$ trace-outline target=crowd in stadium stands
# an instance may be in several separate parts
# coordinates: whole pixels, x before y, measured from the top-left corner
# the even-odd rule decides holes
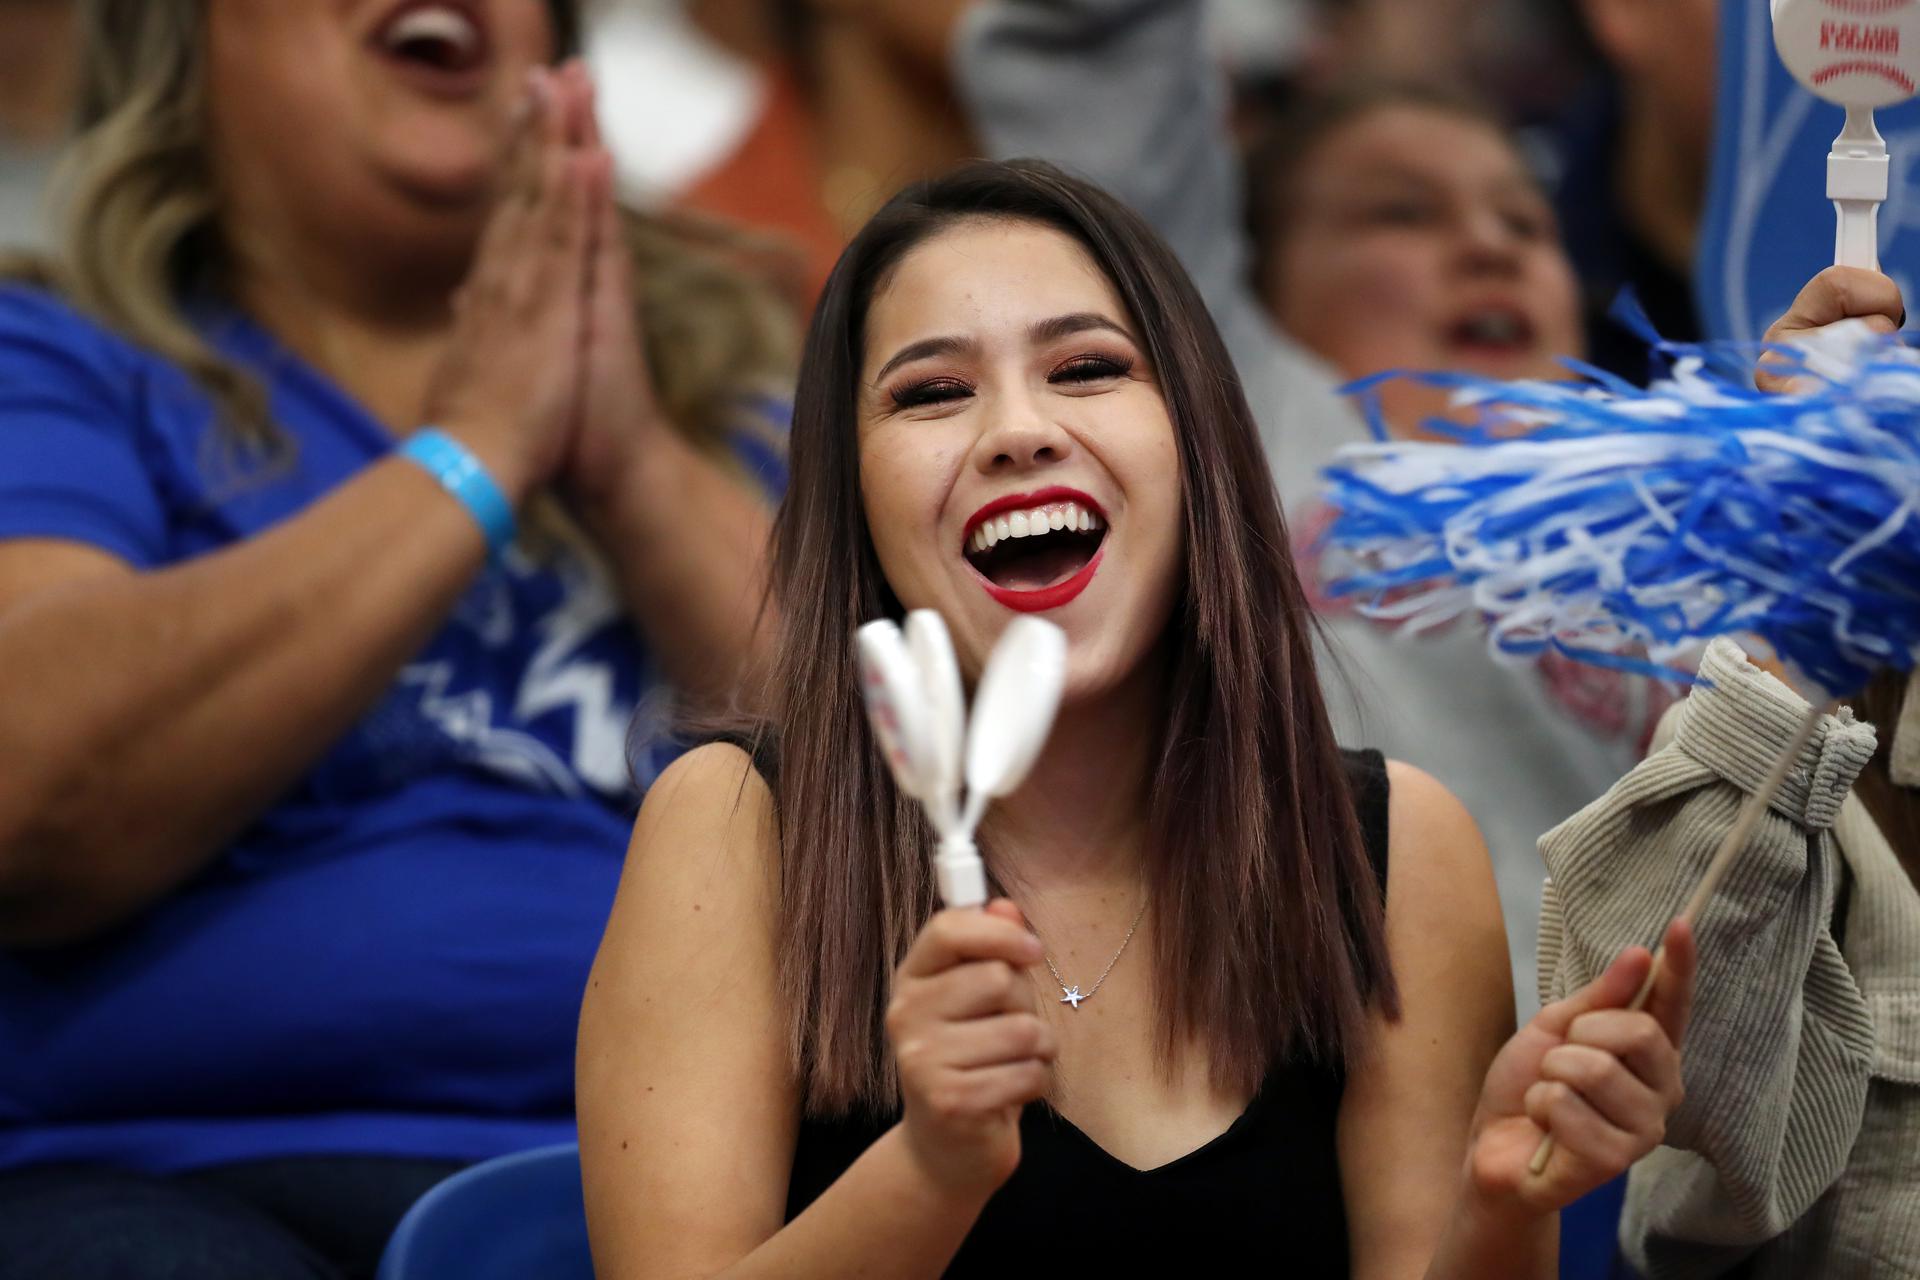
[[[1920,1018],[1835,1000],[1872,964],[1920,963],[1920,810],[1879,751],[1860,776],[1861,821],[1804,842],[1848,885],[1801,918],[1756,887],[1740,919],[1827,949],[1794,968],[1678,925],[1577,973],[1540,923],[1637,904],[1632,880],[1571,880],[1546,897],[1539,842],[1661,749],[1769,760],[1784,687],[1751,666],[1701,692],[1560,657],[1500,666],[1468,624],[1408,642],[1323,589],[1319,470],[1371,429],[1347,382],[1396,369],[1644,383],[1661,369],[1645,335],[1610,318],[1624,290],[1667,339],[1701,340],[1693,283],[1715,119],[1715,0],[0,0],[0,1280],[370,1278],[407,1209],[459,1170],[521,1150],[577,1141],[595,1266],[608,1277],[1251,1274],[1468,1277],[1556,1275],[1559,1214],[1629,1185],[1582,1275],[1920,1276],[1920,1075],[1873,1067],[1772,1071],[1767,1026],[1689,1013],[1730,989],[1810,1024],[1853,1017],[1885,1054]],[[1035,612],[1068,633],[1066,697],[1037,769],[982,828],[992,902],[942,911],[929,867],[935,834],[887,774],[861,710],[854,629],[920,607],[941,612],[969,685],[1010,617]],[[1811,281],[1775,334],[1905,323],[1892,279],[1838,268]],[[1431,440],[1463,412],[1442,389],[1390,382],[1376,401],[1381,430]],[[1678,806],[1619,858],[1672,858],[1717,837],[1734,807]],[[1763,1109],[1827,1117],[1782,1150],[1756,1136]],[[1867,719],[1900,717],[1899,683],[1855,699]],[[1746,1108],[1681,1087],[1752,1080]]]

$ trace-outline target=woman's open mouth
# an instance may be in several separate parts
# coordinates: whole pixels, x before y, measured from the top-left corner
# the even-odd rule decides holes
[[[1443,339],[1451,356],[1469,364],[1484,363],[1502,366],[1535,357],[1538,349],[1536,327],[1528,314],[1516,305],[1492,304],[1466,312],[1447,328]]]
[[[411,0],[393,9],[375,34],[374,45],[386,59],[422,87],[439,94],[462,96],[484,85],[491,55],[485,25],[477,9],[459,0]]]
[[[963,556],[990,595],[1002,604],[1027,613],[1060,607],[1077,596],[1092,579],[1098,567],[1108,529],[1108,520],[1089,496],[1072,490],[1050,490],[1031,495],[1016,495],[990,503],[969,519]]]

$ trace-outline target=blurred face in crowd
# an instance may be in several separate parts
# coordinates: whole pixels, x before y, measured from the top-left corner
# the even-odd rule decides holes
[[[1510,144],[1494,127],[1466,115],[1428,106],[1391,104],[1374,108],[1332,128],[1298,163],[1277,235],[1282,237],[1263,288],[1269,307],[1288,331],[1350,378],[1390,369],[1461,370],[1501,378],[1565,376],[1555,357],[1582,354],[1583,343],[1577,285],[1549,205]]]
[[[1111,689],[1139,667],[1169,618],[1183,550],[1180,469],[1169,412],[1129,311],[1081,244],[1055,229],[1024,221],[975,219],[959,222],[910,250],[876,292],[868,313],[858,409],[862,498],[881,569],[904,606],[937,608],[949,622],[963,669],[976,675],[991,645],[1016,612],[1033,612],[1066,628],[1070,639],[1069,700]]]
[[[545,0],[207,0],[210,105],[215,163],[229,211],[237,209],[256,235],[288,228],[309,234],[344,228],[363,237],[473,234],[480,224],[530,67],[554,56],[552,25]]]

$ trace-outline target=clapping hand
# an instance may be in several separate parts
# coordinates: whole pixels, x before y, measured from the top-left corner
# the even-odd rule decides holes
[[[614,192],[613,166],[595,121],[593,85],[577,60],[555,70],[539,68],[531,74],[528,104],[512,141],[505,179],[468,279],[455,296],[455,333],[430,389],[427,418],[458,433],[511,493],[558,481],[587,508],[615,500],[662,424],[647,367],[632,281],[632,265]]]
[[[612,161],[603,144],[596,119],[594,87],[583,66],[574,61],[555,78],[568,141],[585,159],[587,178],[586,198],[590,230],[580,335],[578,423],[560,477],[570,497],[590,512],[616,501],[664,427],[649,371],[633,282],[633,265],[615,193]]]
[[[569,106],[562,91],[564,77],[539,68],[530,77],[529,94],[511,140],[503,181],[467,279],[454,296],[452,336],[427,390],[426,419],[461,439],[478,456],[504,490],[518,498],[552,479],[568,457],[577,431],[581,394],[580,359],[586,328],[586,285],[595,225],[599,161],[570,137]]]

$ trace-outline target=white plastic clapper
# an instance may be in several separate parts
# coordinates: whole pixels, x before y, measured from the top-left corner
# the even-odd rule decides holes
[[[961,676],[944,620],[932,610],[916,610],[907,615],[905,631],[886,619],[866,624],[856,634],[859,674],[868,717],[892,773],[904,793],[921,801],[940,840],[934,862],[941,900],[950,908],[985,904],[988,880],[973,837],[990,801],[1014,791],[1030,771],[1051,730],[1065,684],[1067,639],[1057,625],[1027,615],[1013,620],[996,643],[980,679],[970,722],[966,721]],[[963,807],[960,792],[963,776],[967,793]]]

